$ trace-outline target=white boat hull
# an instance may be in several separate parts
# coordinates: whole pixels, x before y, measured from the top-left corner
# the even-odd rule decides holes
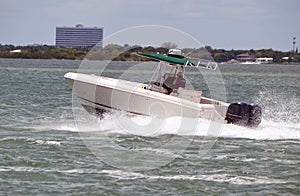
[[[144,88],[144,84],[99,76],[76,73],[67,73],[64,77],[66,78],[75,95],[87,110],[94,109],[102,111],[103,110],[119,110],[141,115],[155,116],[161,118],[176,116],[179,116],[193,118],[202,118],[217,121],[224,121],[227,109],[229,104],[222,102],[202,97],[200,102],[195,102],[195,101],[164,94],[146,89]]]

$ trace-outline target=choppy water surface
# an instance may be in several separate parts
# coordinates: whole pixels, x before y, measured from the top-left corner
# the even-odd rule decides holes
[[[159,133],[150,136],[131,133],[119,126],[114,114],[108,114],[101,120],[89,116],[92,120],[74,118],[74,111],[85,114],[83,109],[72,102],[72,93],[63,76],[68,71],[76,72],[81,62],[76,61],[0,59],[0,195],[70,194],[81,195],[109,194],[142,195],[164,194],[175,195],[237,194],[284,194],[299,195],[300,173],[299,165],[300,161],[300,65],[219,65],[226,88],[226,98],[228,102],[241,101],[260,103],[264,109],[263,123],[256,130],[232,125],[224,125],[220,131],[206,132],[210,122],[200,122],[202,126],[192,130],[187,129],[174,130],[175,125],[182,119],[176,117],[165,119],[164,126]],[[123,71],[129,69],[125,62],[118,66],[109,68],[104,74],[113,77],[119,77]],[[132,151],[142,153],[151,152],[151,156],[144,158],[145,169],[135,169],[136,165],[142,162],[141,157],[133,158],[127,154]],[[126,117],[129,121],[133,118],[140,123],[147,123],[147,117]],[[205,94],[210,95],[206,85],[199,84]],[[97,152],[90,148],[90,144],[97,146],[102,150]],[[162,165],[157,157],[165,157],[168,161]],[[148,75],[152,72],[138,72],[137,81],[142,74]],[[91,141],[87,140],[89,132],[95,132]],[[157,166],[146,170],[148,165]],[[131,164],[132,168],[123,168]],[[107,159],[109,154],[119,156],[111,156]],[[135,74],[133,69],[129,72]]]

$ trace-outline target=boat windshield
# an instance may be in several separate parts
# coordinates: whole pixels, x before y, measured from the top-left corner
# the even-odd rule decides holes
[[[184,71],[184,67],[183,65],[171,64],[167,62],[161,61],[160,61],[156,69],[148,86],[148,89],[154,91],[160,92],[165,94],[169,94],[180,87],[183,88],[185,87]]]

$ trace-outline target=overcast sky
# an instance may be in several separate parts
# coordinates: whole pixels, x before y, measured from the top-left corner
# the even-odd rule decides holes
[[[214,48],[237,49],[251,49],[270,48],[287,51],[292,49],[292,38],[296,37],[297,46],[300,46],[300,0],[104,0],[11,0],[0,0],[0,43],[5,44],[24,45],[37,43],[55,45],[55,26],[74,26],[79,23],[89,27],[93,26],[104,27],[104,37],[126,28],[143,25],[157,25],[166,26],[178,29],[189,34],[204,44],[212,46]]]

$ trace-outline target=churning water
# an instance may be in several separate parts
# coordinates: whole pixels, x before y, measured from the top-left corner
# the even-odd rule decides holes
[[[260,126],[255,129],[246,128],[233,125],[223,125],[220,130],[207,132],[210,122],[203,120],[196,129],[182,128],[178,129],[177,123],[182,121],[181,116],[165,119],[160,131],[152,135],[134,134],[120,125],[115,113],[105,115],[102,120],[89,116],[79,105],[73,104],[72,93],[63,76],[68,71],[76,72],[81,61],[0,59],[0,195],[31,194],[81,194],[85,195],[106,194],[150,195],[159,194],[182,195],[223,194],[290,194],[299,195],[300,173],[299,165],[300,157],[300,65],[219,65],[225,85],[227,102],[239,101],[259,103],[263,108],[263,120]],[[122,115],[125,119],[147,125],[150,117],[130,116]],[[119,68],[107,69],[105,74],[113,77],[126,67],[126,63],[121,63]],[[85,115],[81,119],[76,115],[76,111]],[[209,95],[208,89],[203,86],[203,93]],[[142,153],[141,157],[130,152]],[[90,145],[97,146],[96,151]]]

